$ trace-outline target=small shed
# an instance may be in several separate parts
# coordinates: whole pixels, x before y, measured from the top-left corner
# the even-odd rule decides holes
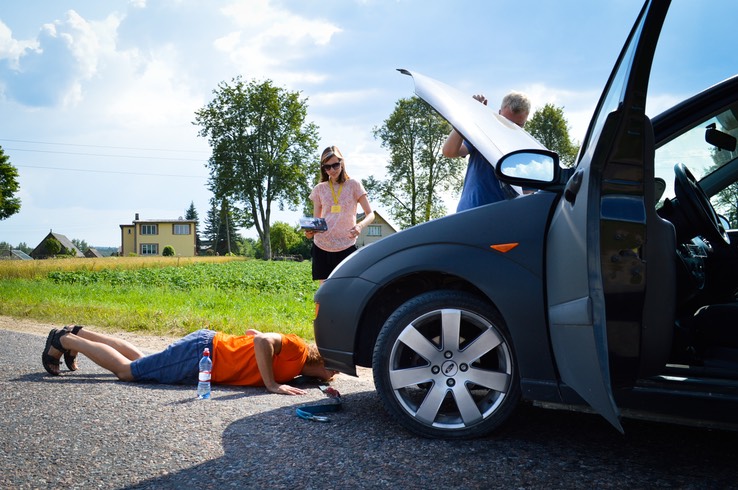
[[[3,250],[0,254],[0,258],[7,260],[34,260],[30,256],[21,250],[15,249],[11,249],[9,250]]]
[[[90,247],[84,252],[84,256],[88,258],[103,258],[104,256],[97,249],[93,247]]]

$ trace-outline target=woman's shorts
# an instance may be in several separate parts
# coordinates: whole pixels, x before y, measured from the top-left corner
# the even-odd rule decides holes
[[[209,348],[212,356],[212,341],[216,331],[201,329],[186,336],[170,345],[163,351],[143,357],[132,362],[131,369],[135,381],[154,381],[160,383],[171,384],[196,382],[199,374],[199,362],[202,357],[205,348]]]
[[[330,252],[323,250],[314,244],[313,244],[311,249],[312,265],[312,276],[313,280],[325,280],[340,262],[357,250],[357,247],[354,245],[344,250],[337,252]]]

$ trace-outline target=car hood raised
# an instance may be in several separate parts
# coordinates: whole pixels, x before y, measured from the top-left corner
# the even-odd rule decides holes
[[[483,105],[471,96],[443,83],[419,73],[403,69],[398,69],[401,73],[412,76],[415,86],[415,94],[430,105],[460,133],[490,162],[495,162],[503,156],[516,150],[533,149],[546,149],[540,142],[523,129],[499,114],[497,110],[491,107]]]

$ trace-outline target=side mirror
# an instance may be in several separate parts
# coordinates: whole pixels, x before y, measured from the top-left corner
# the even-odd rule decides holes
[[[495,169],[498,176],[508,183],[526,187],[543,188],[559,183],[559,175],[560,171],[558,154],[549,150],[534,149],[530,150],[519,150],[508,154],[499,159]]]

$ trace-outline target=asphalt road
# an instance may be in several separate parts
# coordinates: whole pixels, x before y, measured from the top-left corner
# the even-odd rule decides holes
[[[422,439],[403,431],[383,410],[367,371],[359,379],[341,375],[332,385],[343,394],[344,410],[332,415],[329,423],[308,422],[294,416],[297,405],[324,398],[318,388],[308,385],[311,394],[304,398],[275,395],[258,388],[236,389],[214,387],[212,401],[196,401],[194,386],[168,386],[122,383],[80,356],[81,371],[56,377],[47,376],[39,361],[46,337],[0,329],[3,353],[0,357],[0,404],[2,411],[0,454],[0,488],[308,488],[555,488],[738,488],[738,433],[625,420],[623,437],[598,416],[523,407],[504,431],[486,439],[453,442]]]

